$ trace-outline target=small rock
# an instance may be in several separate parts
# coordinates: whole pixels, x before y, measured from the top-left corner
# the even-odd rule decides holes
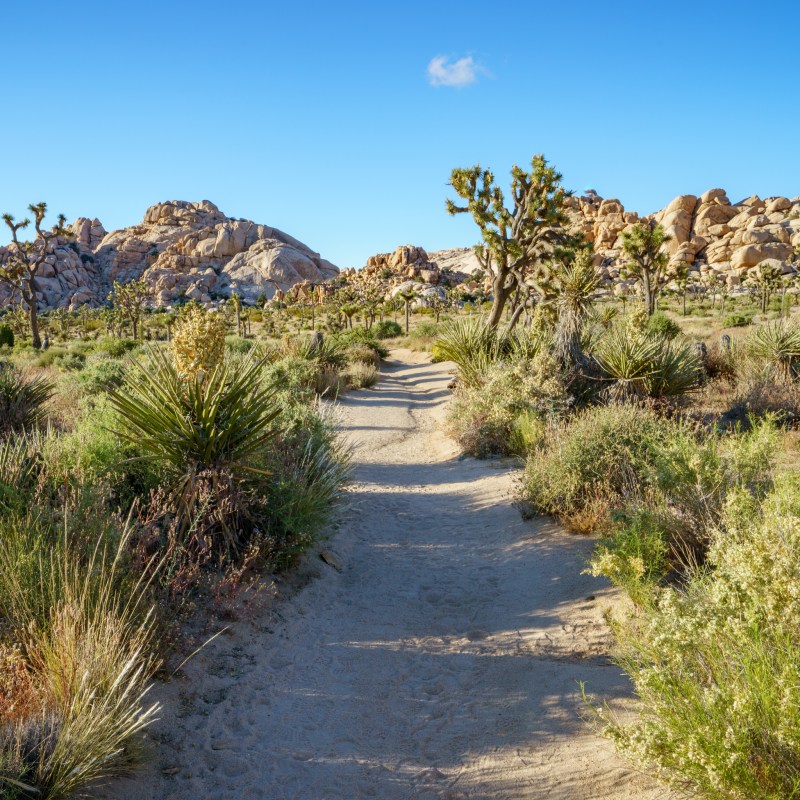
[[[327,564],[335,569],[340,572],[342,571],[342,564],[339,558],[330,551],[326,550],[320,551],[320,558]]]

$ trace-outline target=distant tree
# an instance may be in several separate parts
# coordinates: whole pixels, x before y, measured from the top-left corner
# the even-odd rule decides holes
[[[781,286],[782,273],[781,268],[763,261],[749,271],[745,280],[746,284],[754,289],[759,298],[761,313],[766,313],[772,294]]]
[[[403,301],[405,305],[405,332],[407,336],[409,332],[410,303],[417,295],[416,291],[409,290],[405,290],[398,293],[398,295]]]
[[[242,335],[242,297],[237,293],[232,291],[229,301],[231,307],[235,313],[236,321],[236,327],[237,335]]]
[[[47,230],[42,227],[47,208],[46,203],[42,202],[28,207],[34,218],[35,238],[31,241],[21,241],[19,237],[21,231],[30,226],[30,219],[26,218],[19,222],[9,213],[3,214],[3,219],[11,232],[12,240],[5,253],[0,259],[0,281],[10,287],[23,301],[27,309],[33,346],[38,349],[42,345],[39,328],[36,293],[38,289],[36,278],[41,267],[53,252],[58,238],[73,235],[65,228],[66,218],[63,214],[58,216],[56,225]]]
[[[571,194],[561,186],[562,175],[550,166],[541,154],[532,158],[530,173],[515,165],[511,171],[511,192],[513,208],[506,208],[503,191],[497,186],[492,172],[479,166],[452,170],[450,184],[458,196],[467,202],[461,206],[449,199],[445,202],[449,214],[470,213],[481,231],[483,243],[475,248],[479,264],[492,279],[493,301],[487,324],[496,329],[508,300],[517,289],[526,295],[525,284],[533,270],[554,256],[559,249],[575,246],[580,238],[571,233],[566,203]]]
[[[666,234],[663,227],[652,220],[636,224],[621,234],[624,254],[627,258],[626,273],[637,280],[641,287],[645,306],[648,316],[655,312],[657,298],[662,289],[671,278],[668,274],[669,255],[664,249],[664,245],[673,238]]]
[[[108,298],[114,307],[131,326],[133,339],[137,339],[139,324],[146,305],[152,294],[151,286],[144,280],[140,279],[124,284],[114,282]]]

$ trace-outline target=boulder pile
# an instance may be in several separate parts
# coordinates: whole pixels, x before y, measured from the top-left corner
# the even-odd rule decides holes
[[[733,204],[723,189],[714,188],[699,196],[681,195],[650,217],[664,226],[671,239],[667,244],[672,267],[684,266],[701,277],[711,277],[732,287],[739,285],[751,270],[766,262],[788,275],[796,271],[796,251],[800,244],[800,198],[773,197],[762,199],[755,195]],[[617,199],[604,199],[591,190],[583,196],[569,198],[570,213],[575,225],[594,246],[596,263],[607,286],[625,285],[620,271],[624,264],[621,233],[641,220],[636,212],[627,212]]]
[[[148,208],[141,224],[108,233],[98,219],[79,218],[71,226],[73,236],[57,240],[53,253],[40,271],[37,279],[40,307],[47,308],[63,306],[74,309],[84,303],[98,305],[104,301],[114,281],[127,282],[141,277],[153,287],[153,305],[168,306],[182,298],[207,302],[235,291],[251,303],[261,294],[268,298],[301,282],[321,283],[339,274],[339,269],[302,243],[276,228],[226,216],[211,202],[169,201]],[[8,288],[0,284],[0,307],[12,301]],[[0,246],[0,263],[8,251]]]

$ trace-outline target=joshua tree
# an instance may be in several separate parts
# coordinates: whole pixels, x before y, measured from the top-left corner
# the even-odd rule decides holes
[[[229,302],[235,313],[236,319],[236,328],[238,336],[242,334],[242,304],[241,297],[237,292],[232,292]]]
[[[630,230],[622,232],[623,249],[628,259],[626,272],[641,284],[647,314],[652,315],[656,309],[656,300],[661,290],[671,277],[667,274],[669,255],[662,247],[672,238],[666,234],[662,226],[652,221],[635,224]]]
[[[749,272],[746,279],[746,283],[755,289],[760,299],[760,308],[762,314],[766,313],[769,302],[773,293],[781,284],[782,272],[778,267],[763,261],[757,265],[757,267]]]
[[[507,301],[516,290],[523,288],[531,273],[563,247],[569,248],[577,243],[577,238],[570,232],[565,200],[572,194],[561,186],[562,175],[549,166],[543,155],[535,155],[529,173],[515,165],[511,169],[513,209],[506,208],[503,191],[496,185],[493,173],[478,166],[453,170],[450,183],[458,196],[467,202],[461,207],[448,198],[446,207],[449,214],[471,213],[481,232],[483,243],[474,249],[482,268],[492,277],[493,299],[488,325],[494,329],[498,326]]]
[[[398,292],[398,295],[403,301],[405,305],[405,332],[408,336],[409,330],[410,302],[418,295],[413,290],[409,290]]]
[[[119,312],[131,324],[133,340],[138,338],[138,328],[144,308],[151,295],[151,289],[146,281],[140,279],[124,284],[115,281],[108,299]]]
[[[63,214],[58,216],[58,222],[49,230],[45,230],[42,226],[46,212],[46,203],[42,202],[28,207],[33,216],[36,235],[33,241],[20,241],[19,233],[30,225],[30,219],[26,218],[19,222],[15,222],[14,218],[10,213],[3,214],[3,219],[11,232],[12,240],[4,256],[0,257],[0,282],[7,284],[21,297],[27,308],[33,346],[38,349],[42,346],[37,315],[37,302],[36,297],[37,287],[36,276],[42,265],[53,252],[58,237],[64,237],[72,235],[65,229],[66,218]]]

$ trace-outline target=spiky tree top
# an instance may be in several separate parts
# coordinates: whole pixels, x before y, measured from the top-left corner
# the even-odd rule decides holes
[[[449,214],[470,213],[481,231],[483,243],[475,248],[479,263],[493,277],[495,301],[489,324],[496,325],[508,294],[516,287],[522,287],[532,267],[555,254],[558,249],[577,246],[579,238],[570,231],[565,201],[572,194],[562,186],[562,175],[549,165],[543,155],[535,155],[529,172],[515,165],[511,169],[511,208],[506,207],[506,199],[491,170],[476,166],[452,170],[450,184],[458,196],[467,202],[463,206],[447,198],[446,205]]]

